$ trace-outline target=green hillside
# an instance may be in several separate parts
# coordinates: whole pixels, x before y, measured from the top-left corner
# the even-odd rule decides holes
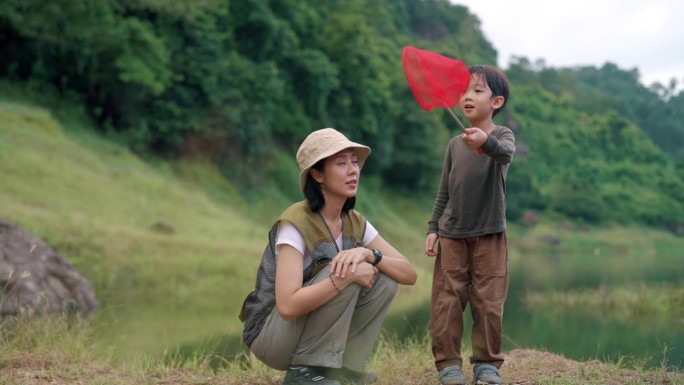
[[[252,267],[258,262],[254,257],[260,253],[266,227],[239,210],[239,197],[231,194],[231,184],[216,179],[228,197],[237,201],[235,205],[218,202],[192,183],[176,178],[170,166],[151,167],[123,148],[86,133],[69,135],[47,110],[2,101],[0,109],[0,172],[3,176],[3,192],[0,196],[0,211],[5,219],[15,223],[41,238],[72,262],[91,282],[105,310],[120,309],[125,312],[105,321],[116,323],[120,318],[149,316],[158,309],[169,309],[156,316],[177,313],[180,308],[189,313],[204,312],[217,318],[216,325],[225,324],[228,312],[235,312],[241,294],[253,279]],[[205,179],[214,177],[208,167],[196,167]],[[140,337],[153,339],[159,336],[141,334]],[[173,336],[183,331],[167,330]]]
[[[466,8],[448,0],[250,1],[201,0],[196,2],[143,0],[74,2],[57,0],[47,7],[40,0],[7,0],[0,3],[0,79],[82,108],[96,131],[117,141],[146,159],[161,158],[172,161],[200,157],[234,183],[233,188],[247,198],[275,188],[280,204],[298,196],[290,155],[304,137],[315,128],[334,127],[374,149],[374,159],[363,172],[387,190],[414,194],[419,201],[432,199],[447,139],[460,131],[449,115],[439,109],[427,112],[419,108],[407,84],[400,59],[403,47],[410,45],[459,59],[468,64],[495,64],[498,54],[481,30],[481,20]],[[658,83],[648,89],[638,82],[638,70],[622,70],[610,62],[600,68],[548,68],[542,59],[534,63],[519,57],[505,71],[511,82],[510,101],[496,120],[513,128],[519,145],[509,184],[508,218],[515,221],[530,213],[594,224],[631,223],[684,232],[684,164],[681,151],[684,146],[684,96]]]
[[[125,356],[130,352],[158,354],[161,350],[184,344],[196,344],[209,337],[237,334],[240,327],[237,315],[244,296],[253,288],[255,273],[271,222],[285,206],[278,202],[276,190],[263,191],[261,196],[248,203],[218,171],[203,162],[154,163],[145,162],[120,145],[103,139],[81,127],[65,127],[46,109],[4,101],[0,105],[0,173],[3,177],[3,191],[0,195],[0,216],[43,239],[76,266],[92,283],[104,309],[95,321],[105,334],[111,334],[111,342],[122,341],[117,356]],[[369,219],[382,212],[376,223],[414,259],[418,259],[423,235],[424,211],[401,200],[386,200],[381,205],[367,205]],[[369,193],[360,200],[372,199],[373,194]],[[423,296],[425,289],[412,289]],[[159,323],[159,327],[149,327],[149,323]]]

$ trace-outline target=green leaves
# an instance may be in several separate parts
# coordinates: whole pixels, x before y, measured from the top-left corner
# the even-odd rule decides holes
[[[120,46],[123,52],[114,60],[114,65],[118,70],[118,77],[122,82],[141,87],[147,91],[153,96],[159,96],[171,83],[172,73],[169,67],[170,58],[163,40],[154,33],[153,26],[148,22],[135,18],[127,18],[120,24],[121,34]]]
[[[481,31],[480,20],[466,8],[444,0],[375,1],[221,0],[93,0],[73,1],[3,0],[0,7],[0,76],[41,89],[52,88],[61,96],[83,105],[101,130],[124,138],[136,152],[170,156],[204,156],[216,163],[229,175],[252,184],[275,175],[286,176],[275,150],[293,154],[301,140],[315,128],[334,127],[373,148],[373,161],[367,163],[364,173],[392,189],[431,196],[439,177],[446,142],[459,131],[449,115],[438,110],[428,113],[420,109],[409,90],[401,63],[401,49],[408,44],[464,60],[467,64],[496,64],[496,52]],[[640,86],[638,69],[624,71],[609,63],[601,67],[549,68],[542,58],[534,62],[519,56],[506,72],[512,84],[511,100],[498,124],[515,124],[519,150],[510,169],[508,203],[510,217],[520,219],[526,210],[544,211],[592,222],[634,220],[655,224],[681,223],[684,216],[681,193],[684,182],[684,94],[675,95],[673,85]],[[299,191],[295,180],[283,190]]]

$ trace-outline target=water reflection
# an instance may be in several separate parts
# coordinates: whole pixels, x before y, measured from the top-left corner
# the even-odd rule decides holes
[[[528,347],[546,350],[578,360],[598,359],[604,361],[616,362],[622,358],[634,359],[648,367],[658,367],[665,360],[672,366],[681,368],[684,364],[684,326],[673,319],[643,323],[628,323],[611,316],[592,316],[582,312],[574,313],[552,309],[546,309],[534,312],[529,311],[522,303],[521,295],[515,295],[508,304],[504,320],[504,330],[507,337],[503,347],[507,350],[518,347]],[[673,349],[665,352],[666,348]]]

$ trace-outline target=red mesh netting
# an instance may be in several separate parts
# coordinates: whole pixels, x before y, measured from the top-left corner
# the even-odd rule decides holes
[[[411,90],[417,102],[424,110],[429,111],[436,107],[452,108],[457,106],[460,99],[466,91],[470,80],[470,74],[467,66],[461,61],[410,46],[406,46],[402,53],[402,59],[404,71]]]

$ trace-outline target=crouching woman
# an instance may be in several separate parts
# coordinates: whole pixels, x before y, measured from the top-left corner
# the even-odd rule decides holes
[[[364,372],[366,363],[372,351],[386,313],[397,291],[397,284],[412,285],[416,282],[416,272],[407,258],[385,240],[371,224],[354,208],[361,169],[370,151],[369,147],[349,141],[342,133],[330,128],[313,131],[302,143],[296,156],[300,169],[300,185],[306,199],[289,207],[281,214],[269,233],[269,240],[258,271],[255,290],[249,294],[242,309],[241,318],[245,323],[243,339],[255,356],[272,368],[286,371],[283,384],[338,385],[342,382],[367,383],[374,381],[374,374]]]

